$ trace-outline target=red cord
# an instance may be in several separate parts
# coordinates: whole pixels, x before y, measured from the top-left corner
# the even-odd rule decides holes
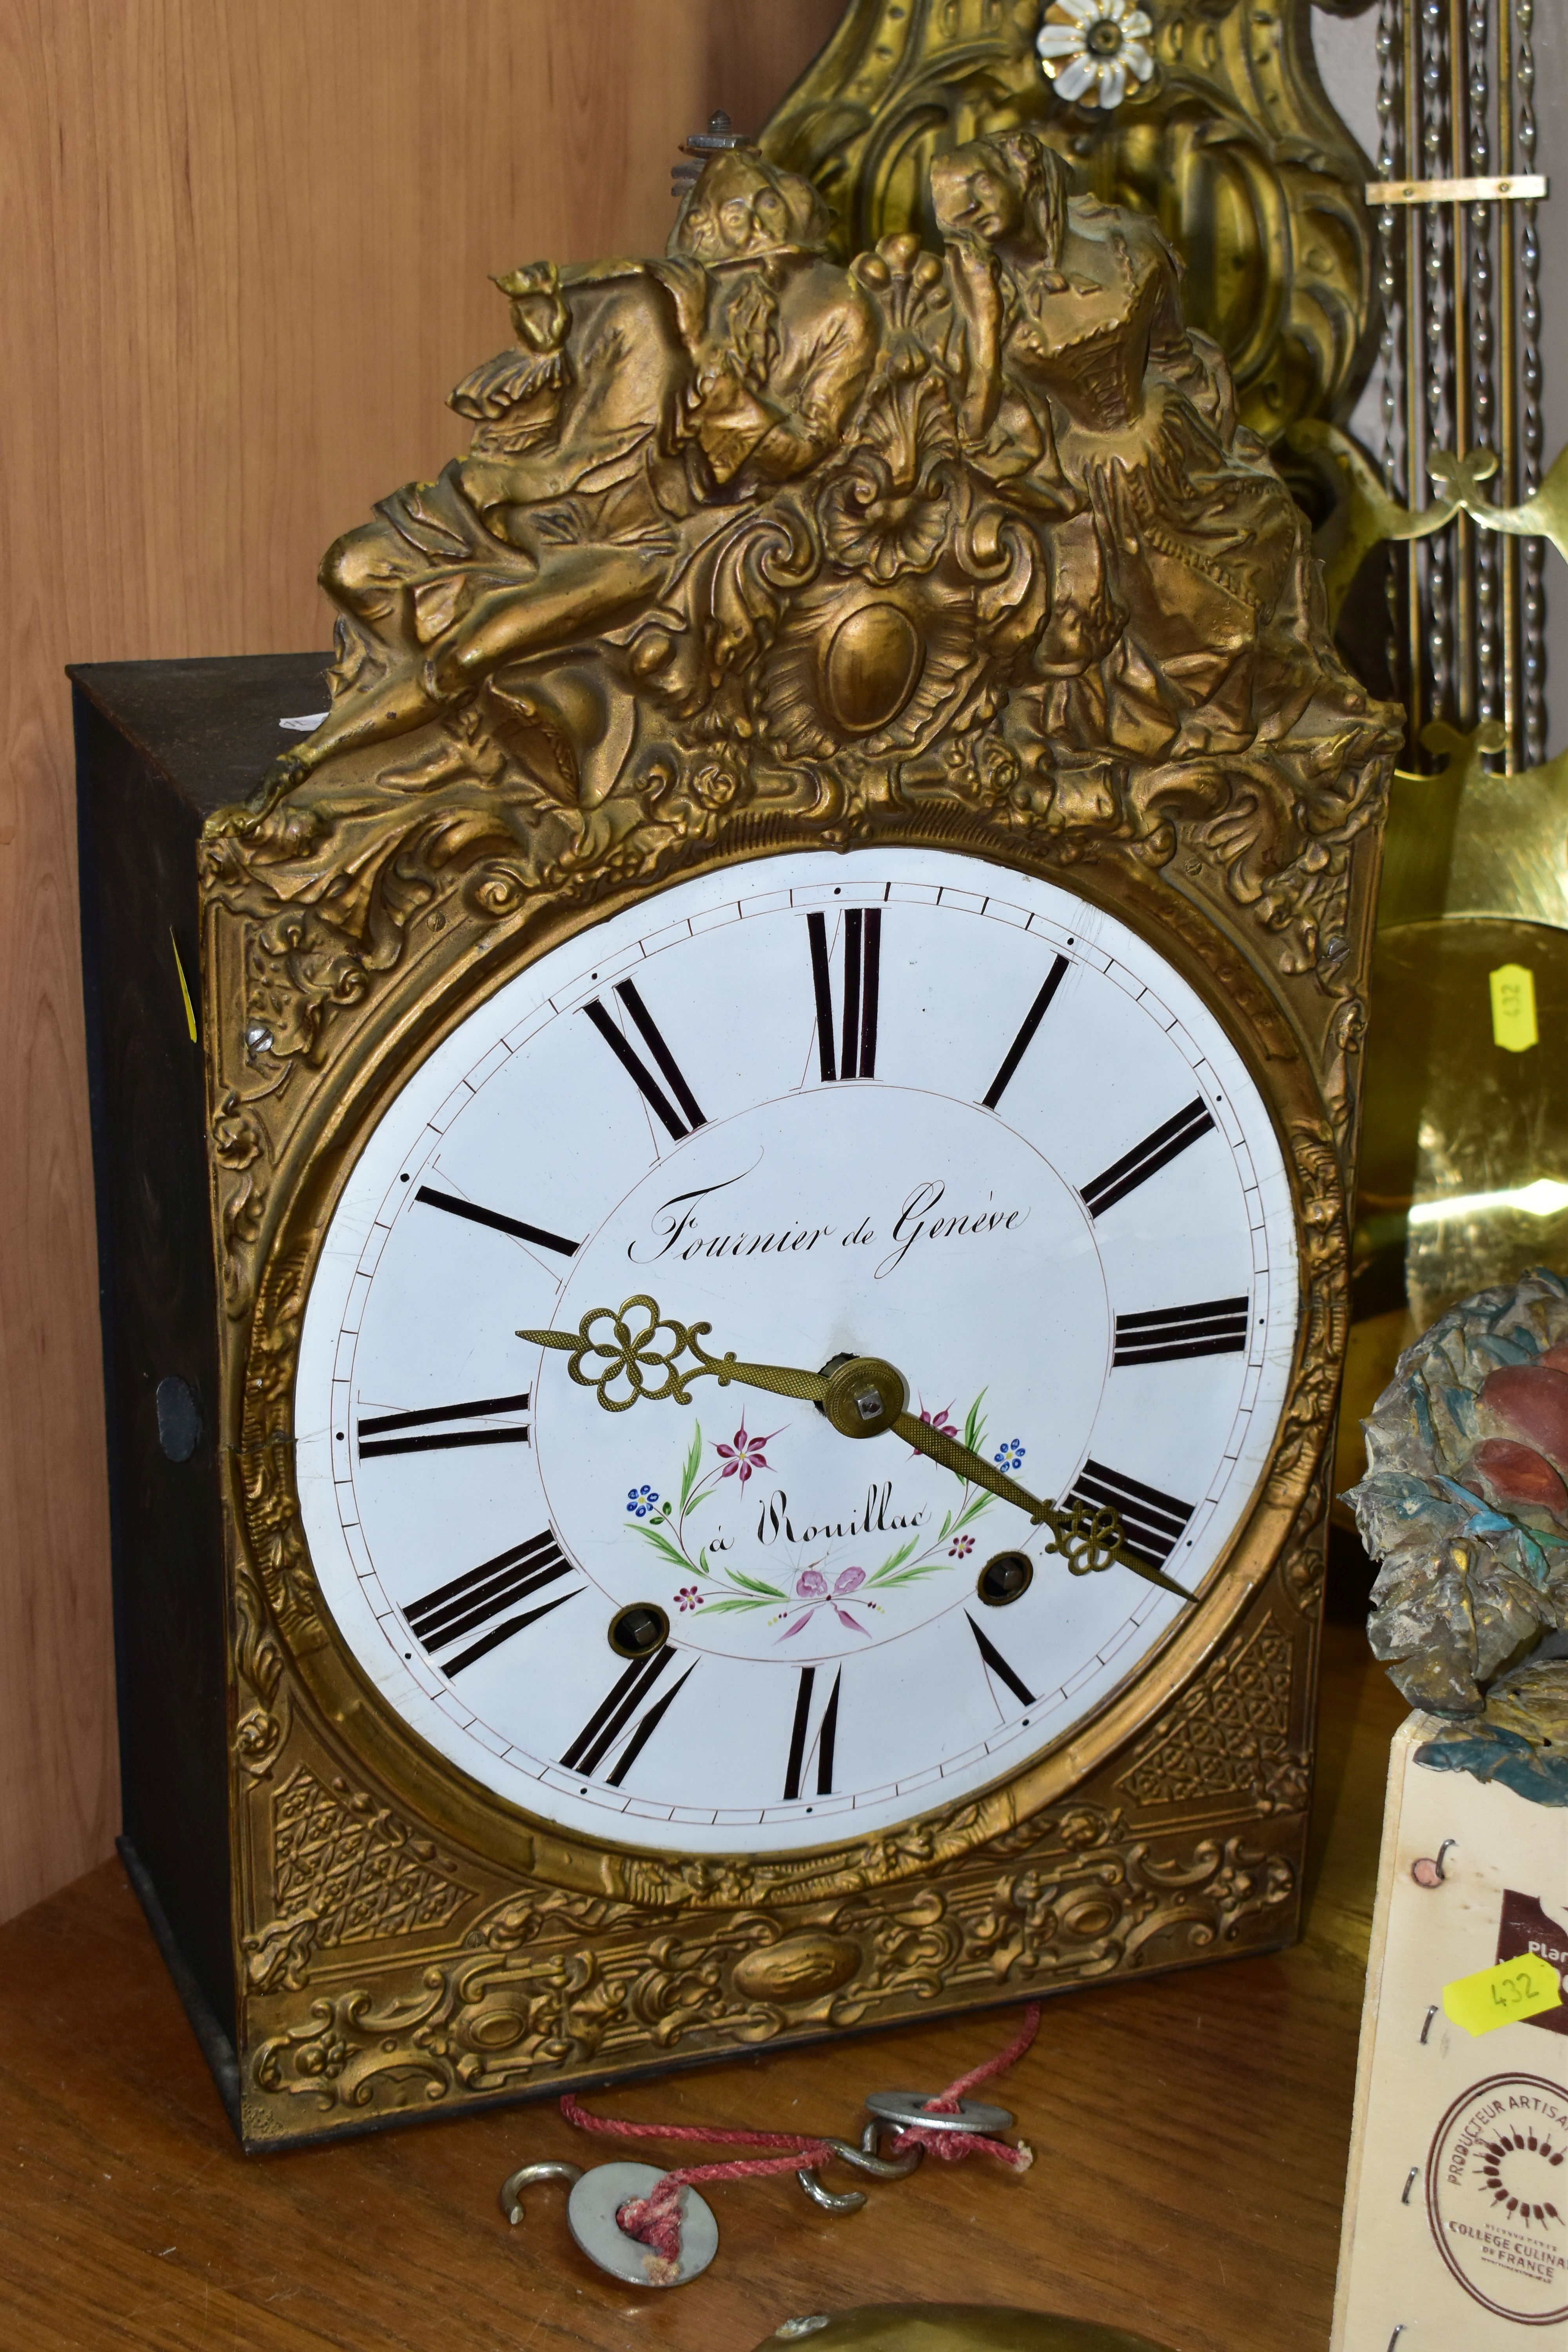
[[[927,2103],[929,2112],[952,2112],[969,2092],[1011,2067],[1027,2053],[1037,2036],[1041,2016],[1041,2005],[1035,2001],[1026,2007],[1023,2024],[1018,2033],[1002,2053],[959,2077],[936,2099]]]
[[[628,2139],[647,2139],[784,2150],[781,2155],[686,2167],[664,2174],[646,2199],[633,2200],[620,2209],[616,2219],[623,2232],[650,2248],[649,2275],[656,2280],[673,2272],[680,2255],[680,2195],[686,2186],[727,2179],[756,2178],[826,2163],[838,2153],[829,2142],[795,2134],[646,2124],[591,2116],[570,2093],[561,2099],[561,2112],[574,2126],[592,2133]],[[975,2155],[989,2155],[1023,2172],[1034,2161],[1026,2144],[1011,2145],[984,2135],[923,2128],[919,2124],[898,2129],[890,2137],[895,2157],[919,2147],[950,2163]],[[953,2114],[966,2093],[1016,2063],[1030,2049],[1040,2022],[1040,2005],[1029,2004],[1020,2032],[1001,2053],[956,2079],[938,2097],[927,2103],[928,2112]]]

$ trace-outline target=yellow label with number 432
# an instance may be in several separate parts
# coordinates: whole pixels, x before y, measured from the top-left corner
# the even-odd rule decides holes
[[[1505,1960],[1449,1983],[1444,1988],[1443,2006],[1446,2016],[1474,2037],[1509,2022],[1531,2018],[1562,2003],[1562,1986],[1555,1968],[1541,1955],[1529,1954]]]
[[[1539,1038],[1533,974],[1528,967],[1510,963],[1493,971],[1489,974],[1494,1041],[1500,1048],[1520,1053],[1537,1045]]]

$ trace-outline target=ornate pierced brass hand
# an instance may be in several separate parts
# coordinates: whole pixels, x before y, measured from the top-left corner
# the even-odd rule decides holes
[[[814,1402],[823,1402],[829,1384],[823,1376],[777,1367],[737,1362],[732,1351],[721,1359],[712,1356],[699,1342],[712,1328],[703,1321],[689,1327],[664,1316],[653,1297],[640,1293],[624,1301],[617,1311],[604,1307],[585,1313],[575,1334],[545,1329],[521,1329],[516,1336],[535,1344],[572,1351],[567,1371],[575,1383],[595,1388],[605,1411],[623,1412],[640,1399],[690,1403],[689,1382],[710,1374],[725,1385],[731,1381]],[[683,1372],[677,1360],[689,1353],[697,1361]],[[644,1375],[650,1370],[661,1371],[664,1378],[653,1386]],[[672,1335],[668,1346],[656,1345],[661,1331]],[[609,1326],[608,1338],[594,1338],[596,1327]],[[603,1367],[595,1371],[583,1369],[586,1362]]]
[[[700,1344],[711,1327],[705,1322],[688,1326],[664,1316],[653,1297],[638,1293],[616,1308],[589,1309],[575,1332],[522,1328],[516,1335],[531,1343],[569,1352],[568,1375],[578,1384],[594,1388],[606,1412],[624,1412],[640,1399],[690,1403],[689,1383],[705,1376],[815,1403],[841,1434],[860,1439],[889,1432],[963,1480],[982,1486],[1049,1530],[1049,1545],[1075,1575],[1120,1566],[1190,1602],[1195,1596],[1127,1549],[1124,1531],[1115,1508],[1072,1503],[1066,1508],[1034,1496],[970,1447],[907,1410],[908,1384],[892,1364],[870,1357],[844,1357],[816,1373],[795,1368],[739,1361],[732,1351],[716,1357]],[[684,1370],[679,1360],[688,1355],[695,1360]]]

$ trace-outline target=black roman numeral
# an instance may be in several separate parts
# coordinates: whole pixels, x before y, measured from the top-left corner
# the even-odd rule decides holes
[[[1166,1362],[1191,1358],[1245,1351],[1247,1339],[1248,1299],[1244,1296],[1171,1308],[1116,1316],[1113,1366]]]
[[[595,1776],[601,1762],[635,1720],[636,1726],[613,1770],[606,1776],[609,1787],[619,1788],[656,1729],[694,1671],[696,1661],[650,1706],[647,1702],[655,1685],[679,1654],[667,1644],[648,1658],[634,1662],[620,1677],[560,1759],[567,1769]]]
[[[801,1669],[784,1791],[784,1801],[796,1801],[801,1795],[803,1779],[810,1753],[809,1736],[816,1668],[806,1665]],[[841,1668],[836,1675],[817,1734],[816,1793],[821,1796],[832,1795],[837,1728],[841,1681]]]
[[[875,1076],[879,982],[880,908],[845,909],[843,922],[842,1025],[838,1054],[836,1059],[830,966],[825,913],[816,910],[806,916],[816,1003],[820,1076],[824,1082]]]
[[[1068,969],[1068,960],[1058,952],[1022,1024],[982,1102],[984,1108],[995,1109],[1005,1091],[1016,1073]]]
[[[569,1591],[521,1613],[506,1614],[515,1604],[572,1572],[572,1565],[562,1554],[549,1528],[410,1603],[402,1612],[422,1646],[448,1676],[455,1675],[523,1629],[574,1596]],[[437,1654],[484,1626],[482,1636],[454,1657],[441,1658]]]
[[[1066,1499],[1069,1502],[1081,1502],[1095,1508],[1110,1503],[1120,1514],[1129,1549],[1151,1566],[1162,1567],[1169,1559],[1196,1507],[1090,1459]]]
[[[415,1196],[416,1201],[458,1217],[509,1234],[524,1242],[568,1256],[574,1256],[581,1244],[527,1223],[421,1184]]]
[[[529,1443],[528,1423],[500,1429],[437,1428],[433,1433],[394,1436],[393,1432],[428,1431],[433,1424],[453,1423],[523,1412],[529,1405],[528,1391],[512,1395],[477,1400],[437,1408],[362,1418],[357,1428],[359,1459],[364,1460],[382,1456],[490,1444]]]
[[[1035,1696],[974,1619],[966,1611],[965,1615],[982,1658],[987,1669],[1010,1690],[1022,1705],[1035,1704]]]
[[[705,1117],[635,985],[630,981],[617,983],[615,988],[675,1098],[674,1105],[597,998],[582,1007],[673,1139],[679,1140],[706,1123]]]
[[[1082,1198],[1091,1215],[1097,1217],[1129,1194],[1214,1128],[1214,1120],[1201,1097],[1195,1098],[1082,1189]]]

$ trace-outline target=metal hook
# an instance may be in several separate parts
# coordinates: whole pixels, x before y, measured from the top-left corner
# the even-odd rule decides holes
[[[1457,1844],[1457,1841],[1450,1838],[1443,1841],[1436,1857],[1420,1857],[1411,1865],[1411,1874],[1415,1883],[1429,1889],[1446,1881],[1445,1859],[1447,1853]]]
[[[500,2209],[510,2224],[516,2226],[524,2219],[520,2192],[526,2187],[542,2181],[562,2181],[571,2189],[584,2177],[584,2168],[567,2161],[543,2160],[526,2165],[515,2171],[503,2182],[500,2193]]]
[[[586,2169],[570,2162],[544,2160],[523,2166],[508,2177],[500,2192],[500,2210],[514,2227],[524,2218],[520,2191],[535,2182],[561,2181],[569,2188],[565,2219],[569,2231],[581,2251],[605,2273],[632,2285],[666,2288],[682,2284],[700,2274],[712,2262],[718,2246],[718,2225],[710,2208],[693,2188],[682,2187],[679,2192],[680,2238],[676,2261],[668,2262],[621,2227],[620,2214],[630,2200],[647,2198],[666,2177],[656,2166],[620,2161]]]
[[[907,2178],[921,2163],[924,2151],[918,2147],[901,2158],[882,2158],[877,2152],[881,2122],[874,2116],[864,2127],[858,2147],[831,2137],[826,2141],[840,2159],[877,2179],[888,2181]],[[842,2216],[860,2210],[868,2200],[858,2189],[836,2194],[822,2184],[816,2167],[802,2167],[795,2175],[805,2193],[823,2210]]]

